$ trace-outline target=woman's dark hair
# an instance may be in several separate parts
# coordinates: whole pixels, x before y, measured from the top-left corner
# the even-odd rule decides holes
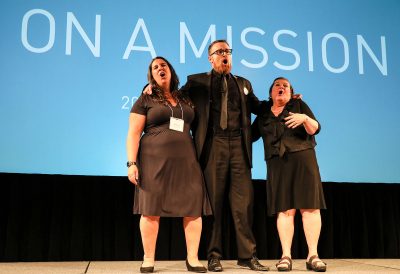
[[[151,97],[160,103],[165,104],[169,104],[161,88],[157,83],[153,77],[152,72],[152,65],[155,60],[160,59],[166,62],[169,68],[171,73],[170,88],[172,97],[178,102],[182,101],[186,103],[193,108],[194,106],[191,101],[188,97],[183,95],[183,93],[179,91],[179,80],[178,76],[175,71],[175,70],[168,60],[160,56],[156,56],[158,57],[153,58],[150,63],[148,69],[147,77],[148,81],[152,86],[153,93],[152,93]]]
[[[275,81],[280,80],[284,80],[288,81],[290,85],[291,94],[293,97],[294,91],[294,89],[292,85],[288,79],[284,77],[278,77],[274,79],[269,89],[269,97],[271,97],[271,95],[272,89],[275,83]]]

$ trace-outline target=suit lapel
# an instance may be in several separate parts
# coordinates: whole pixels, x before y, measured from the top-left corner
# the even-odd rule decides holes
[[[206,121],[209,121],[210,104],[211,96],[212,77],[212,74],[210,70],[208,73],[207,71],[206,83],[206,87],[207,87],[206,91],[207,93],[205,98],[206,102],[204,102],[205,104],[206,117]]]
[[[239,90],[241,106],[242,120],[242,125],[245,125],[245,121],[247,113],[246,112],[247,109],[246,104],[246,100],[244,92],[244,87],[245,89],[244,83],[241,79],[236,76],[234,76],[234,78],[237,84]]]

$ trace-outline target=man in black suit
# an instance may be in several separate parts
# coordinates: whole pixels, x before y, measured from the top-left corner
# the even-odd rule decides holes
[[[226,193],[228,193],[232,215],[235,227],[238,252],[238,265],[258,271],[268,271],[268,267],[261,265],[256,256],[256,245],[254,236],[252,232],[253,212],[253,188],[251,178],[252,154],[251,127],[251,112],[257,114],[260,108],[261,103],[254,94],[250,83],[247,79],[231,74],[232,51],[226,40],[216,40],[209,45],[208,52],[208,58],[212,67],[212,71],[188,76],[187,83],[180,89],[188,94],[195,106],[195,120],[191,127],[198,158],[202,167],[214,216],[210,242],[208,248],[208,271],[219,272],[223,270],[220,260],[222,256],[222,244],[221,235],[223,206]]]

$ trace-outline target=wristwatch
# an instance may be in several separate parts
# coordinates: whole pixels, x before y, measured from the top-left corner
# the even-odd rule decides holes
[[[132,161],[128,161],[126,164],[128,168],[133,165],[137,165],[136,162]]]

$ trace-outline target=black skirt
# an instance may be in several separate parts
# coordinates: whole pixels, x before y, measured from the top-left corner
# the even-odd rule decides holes
[[[270,216],[289,209],[326,209],[326,207],[318,165],[314,148],[291,153],[286,153],[283,157],[275,156],[271,158],[267,161],[267,211]]]

